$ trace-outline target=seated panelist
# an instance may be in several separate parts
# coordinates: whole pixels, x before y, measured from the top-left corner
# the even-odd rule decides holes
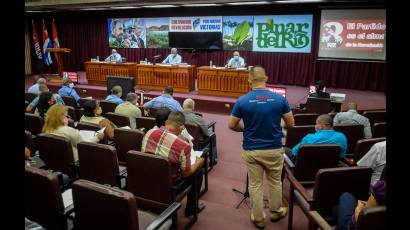
[[[239,53],[238,51],[234,51],[233,54],[233,56],[229,61],[227,65],[228,68],[232,68],[243,67],[245,66],[245,63],[244,58],[240,57]]]
[[[110,55],[105,59],[105,61],[110,62],[110,61],[121,62],[122,58],[120,54],[117,53],[116,49],[112,49],[112,51]]]
[[[177,50],[176,48],[172,48],[171,50],[171,54],[166,57],[163,61],[162,63],[171,64],[171,65],[180,64],[182,60],[181,56],[179,55]]]

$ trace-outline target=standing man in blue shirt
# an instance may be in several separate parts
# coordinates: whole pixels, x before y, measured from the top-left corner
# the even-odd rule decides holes
[[[181,111],[183,110],[179,102],[177,101],[172,97],[173,93],[173,88],[170,86],[166,86],[164,90],[162,95],[155,98],[154,98],[143,105],[144,109],[148,110],[152,108],[160,108],[164,107],[169,108],[172,112],[177,111]]]
[[[63,83],[63,87],[58,90],[58,94],[61,96],[68,96],[73,97],[76,101],[77,103],[77,105],[81,97],[79,96],[74,88],[74,84],[71,79],[67,78]]]
[[[259,228],[264,228],[264,222],[265,216],[263,204],[263,193],[262,184],[264,171],[265,172],[269,188],[269,203],[270,217],[271,221],[275,222],[287,215],[287,207],[282,207],[282,185],[281,178],[284,159],[284,151],[281,140],[282,136],[281,125],[281,117],[289,129],[294,126],[294,118],[287,100],[283,96],[269,91],[266,87],[267,78],[265,71],[262,67],[257,66],[251,69],[248,80],[252,89],[252,91],[239,98],[235,104],[228,122],[228,127],[232,130],[239,132],[243,132],[243,149],[242,156],[247,165],[249,181],[249,188],[251,203],[251,220],[254,225]]]
[[[176,48],[172,48],[171,50],[171,54],[166,57],[163,61],[162,63],[165,63],[173,65],[178,64],[180,64],[182,62],[182,58],[178,53],[178,52]]]
[[[339,157],[344,158],[346,152],[347,146],[347,140],[344,134],[340,132],[335,131],[333,128],[333,120],[331,116],[327,114],[323,114],[316,119],[316,123],[315,127],[316,131],[314,134],[308,134],[303,138],[299,144],[292,148],[292,158],[296,157],[301,144],[340,144],[341,150]]]
[[[111,94],[107,96],[105,100],[108,101],[114,102],[114,103],[118,104],[118,105],[123,103],[124,102],[121,98],[122,94],[122,87],[118,85],[115,85],[111,90]]]
[[[35,84],[28,88],[28,92],[31,93],[38,95],[40,94],[39,85],[40,84],[46,84],[47,82],[45,78],[39,78],[36,83],[37,84]]]

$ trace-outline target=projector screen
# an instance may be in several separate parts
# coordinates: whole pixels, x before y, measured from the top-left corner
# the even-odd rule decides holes
[[[322,10],[321,15],[321,20],[318,58],[349,59],[374,60],[385,60],[386,48],[386,9],[367,9],[351,10]]]

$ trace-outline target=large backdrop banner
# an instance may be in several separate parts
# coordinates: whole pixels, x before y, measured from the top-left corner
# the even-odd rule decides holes
[[[313,15],[273,15],[271,16],[254,16],[253,37],[253,51],[277,52],[311,53],[312,35],[312,23]]]

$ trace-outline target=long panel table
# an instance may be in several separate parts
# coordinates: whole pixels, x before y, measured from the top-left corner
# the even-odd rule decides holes
[[[228,69],[223,67],[219,68],[211,68],[207,66],[202,66],[197,68],[198,84],[198,90],[199,94],[209,95],[226,96],[235,96],[235,97],[243,95],[247,93],[251,90],[248,81],[249,71],[247,70]]]
[[[137,64],[136,67],[136,85],[141,89],[163,90],[165,86],[169,85],[172,86],[175,92],[189,92],[195,90],[195,74],[196,70],[195,66],[187,65],[188,66],[180,65],[181,66],[161,65]]]
[[[86,76],[89,83],[103,84],[105,85],[107,81],[107,76],[111,75],[119,77],[125,77],[136,78],[136,63],[114,63],[98,62],[94,62],[88,61],[84,63],[86,71]]]

